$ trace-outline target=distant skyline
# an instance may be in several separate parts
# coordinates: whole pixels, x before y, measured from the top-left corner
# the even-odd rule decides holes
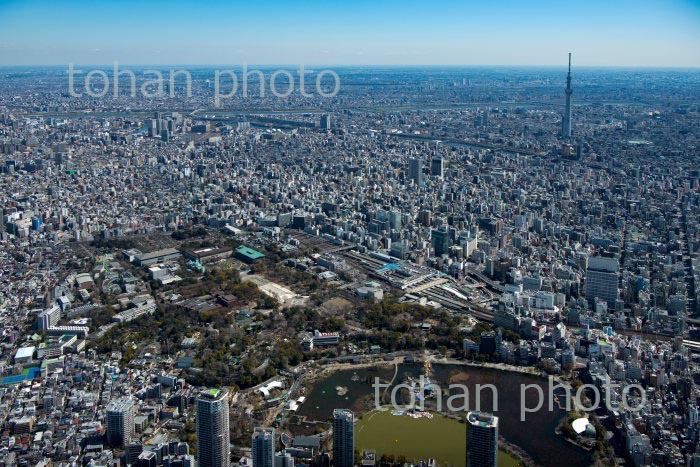
[[[549,0],[485,2],[451,0],[438,2],[355,0],[346,2],[309,0],[304,2],[265,1],[260,3],[213,0],[204,4],[190,1],[70,1],[0,1],[0,65],[107,65],[116,61],[126,65],[286,64],[291,65],[527,65],[564,66],[569,51],[574,53],[574,66],[700,67],[700,0],[637,0],[570,2]]]

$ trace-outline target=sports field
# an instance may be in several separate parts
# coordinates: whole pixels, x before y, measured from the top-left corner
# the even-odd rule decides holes
[[[430,419],[423,418],[415,419],[405,415],[401,416],[394,415],[390,412],[374,412],[363,417],[357,424],[355,430],[356,446],[360,451],[364,449],[371,449],[376,451],[378,457],[382,454],[393,454],[397,456],[405,456],[408,461],[416,461],[422,459],[435,458],[439,465],[446,466],[465,467],[466,433],[466,428],[465,424],[453,419],[437,415]],[[498,458],[499,467],[514,467],[519,466],[517,460],[500,450]]]

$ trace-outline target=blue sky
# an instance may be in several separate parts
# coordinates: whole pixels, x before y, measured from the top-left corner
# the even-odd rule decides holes
[[[384,1],[380,0],[234,1],[134,1],[128,0],[0,1],[0,65],[80,65],[119,64],[189,65],[204,64],[371,65],[562,65],[569,51],[573,52],[576,66],[700,66],[700,0],[519,0]]]

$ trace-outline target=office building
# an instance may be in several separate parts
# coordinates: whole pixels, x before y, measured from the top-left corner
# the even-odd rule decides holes
[[[354,438],[354,415],[352,411],[345,409],[335,409],[333,415],[333,461],[335,467],[354,467],[354,451],[355,447]]]
[[[321,129],[326,130],[331,130],[332,126],[331,120],[331,116],[329,114],[325,114],[321,116],[320,125]]]
[[[126,446],[133,435],[134,429],[134,401],[130,398],[122,398],[108,403],[106,416],[107,420],[107,440],[109,445],[116,447]]]
[[[500,329],[497,331],[488,331],[482,332],[481,337],[479,344],[479,353],[484,354],[491,354],[500,353],[502,346],[502,334]]]
[[[469,412],[467,416],[467,442],[466,467],[497,467],[498,463],[498,417],[482,412]]]
[[[254,430],[252,438],[251,452],[253,463],[253,467],[275,467],[275,430],[272,428],[263,428],[259,427]]]
[[[42,311],[38,316],[37,321],[37,326],[39,330],[46,330],[52,327],[55,327],[61,318],[61,309],[58,305],[54,305],[47,309]]]
[[[399,211],[391,211],[389,214],[389,225],[391,229],[400,230],[402,227],[402,213]]]
[[[295,467],[294,459],[292,455],[284,451],[275,454],[275,467]]]
[[[444,225],[435,230],[431,230],[431,244],[433,248],[435,256],[440,256],[448,253],[450,245],[450,235],[449,231],[445,225]]]
[[[408,172],[408,176],[409,180],[413,181],[413,183],[420,186],[423,182],[422,164],[420,160],[412,157],[409,161]]]
[[[617,258],[611,257],[598,256],[589,258],[586,275],[586,297],[590,303],[594,303],[596,298],[607,302],[609,309],[614,309],[615,303],[618,298],[619,262]]]
[[[197,458],[197,466],[202,467],[228,467],[230,458],[229,409],[229,398],[226,390],[210,389],[201,392],[196,399]]]
[[[434,178],[435,177],[443,178],[444,174],[444,163],[442,158],[436,157],[438,158],[433,158],[431,161],[431,174]]]
[[[423,209],[419,211],[418,218],[418,223],[419,223],[424,226],[430,226],[432,223],[432,212],[426,209]]]

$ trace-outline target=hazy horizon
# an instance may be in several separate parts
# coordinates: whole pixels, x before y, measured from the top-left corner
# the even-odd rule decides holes
[[[450,64],[337,64],[330,63],[326,64],[311,64],[304,64],[306,71],[321,71],[316,69],[321,67],[337,69],[351,69],[358,68],[379,69],[383,68],[392,69],[433,68],[456,69],[497,69],[501,68],[522,69],[565,70],[568,65],[516,64],[466,64],[462,65]],[[190,67],[194,69],[210,69],[227,67],[237,71],[244,65],[250,68],[256,67],[267,69],[283,69],[294,70],[301,64],[277,63],[209,63],[205,64],[179,63],[163,63],[159,64],[151,63],[118,63],[120,71],[127,68],[136,69],[144,69],[148,67],[161,70],[168,67]],[[572,65],[572,68],[582,71],[593,70],[633,70],[686,71],[700,71],[700,65],[692,66],[679,66],[627,65],[623,66],[607,65]],[[47,68],[62,69],[66,68],[68,64],[28,64],[24,65],[0,65],[0,69],[36,69]],[[72,63],[76,67],[91,67],[97,69],[111,70],[115,63]]]

